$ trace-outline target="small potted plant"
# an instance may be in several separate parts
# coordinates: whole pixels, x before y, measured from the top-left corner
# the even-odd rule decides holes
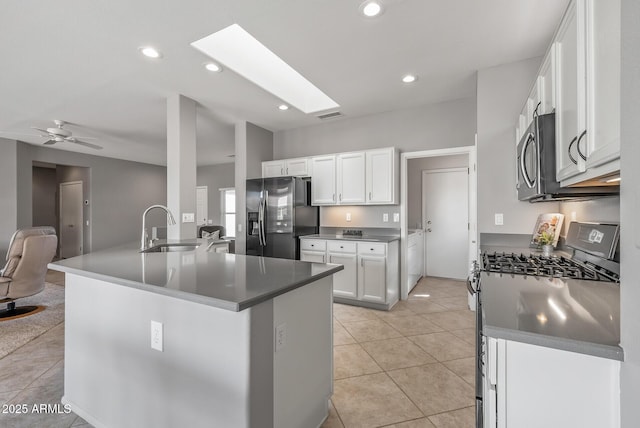
[[[538,238],[538,243],[541,245],[542,249],[543,256],[551,256],[554,249],[554,245],[553,245],[555,238],[555,234],[547,231],[543,231]]]

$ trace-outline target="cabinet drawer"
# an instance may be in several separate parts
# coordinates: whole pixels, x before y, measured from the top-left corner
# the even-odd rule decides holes
[[[324,240],[310,239],[301,239],[300,249],[302,250],[306,250],[325,251],[326,249],[326,241]]]
[[[356,254],[356,242],[338,241],[330,240],[332,241],[327,241],[327,245],[328,251],[332,252],[345,253],[351,253]]]
[[[358,243],[358,254],[362,255],[369,254],[379,255],[383,256],[386,255],[386,244],[382,243]]]

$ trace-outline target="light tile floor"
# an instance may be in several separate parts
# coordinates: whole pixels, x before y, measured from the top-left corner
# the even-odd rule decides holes
[[[410,294],[409,300],[398,302],[391,311],[386,312],[339,304],[334,304],[334,393],[331,400],[330,415],[322,428],[380,427],[429,428],[471,428],[475,426],[474,393],[474,367],[475,315],[467,307],[467,292],[464,282],[432,277],[422,279]]]
[[[437,278],[423,278],[412,292],[408,301],[399,302],[391,311],[386,312],[339,304],[334,305],[334,388],[329,417],[322,428],[346,427],[465,428],[474,426],[474,314],[466,308],[466,289],[463,282]],[[33,404],[60,405],[63,388],[64,324],[60,324],[0,360],[0,408],[5,404],[26,404],[31,411]],[[92,427],[78,416],[60,409],[60,413],[0,413],[0,427]],[[64,275],[51,271],[46,281],[64,285]]]

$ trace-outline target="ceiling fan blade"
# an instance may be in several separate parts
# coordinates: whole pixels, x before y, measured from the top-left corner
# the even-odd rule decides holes
[[[42,144],[47,145],[52,145],[56,143],[56,140],[52,139],[50,139],[46,141]]]
[[[103,149],[103,147],[93,144],[82,141],[75,138],[70,138],[72,139],[68,139],[69,142],[85,146],[91,148],[99,150]]]
[[[43,133],[48,135],[50,133],[45,129],[43,129],[35,127],[31,127],[31,129],[34,129],[39,131]]]
[[[75,136],[71,138],[73,138],[85,140],[98,140],[98,138],[83,136]]]

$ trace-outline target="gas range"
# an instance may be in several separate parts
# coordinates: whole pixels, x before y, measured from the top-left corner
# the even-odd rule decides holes
[[[501,252],[483,253],[481,271],[504,274],[514,274],[521,275],[590,280],[612,282],[619,282],[619,274],[613,271],[592,262],[575,260],[564,256],[544,256],[536,254],[511,253]]]

